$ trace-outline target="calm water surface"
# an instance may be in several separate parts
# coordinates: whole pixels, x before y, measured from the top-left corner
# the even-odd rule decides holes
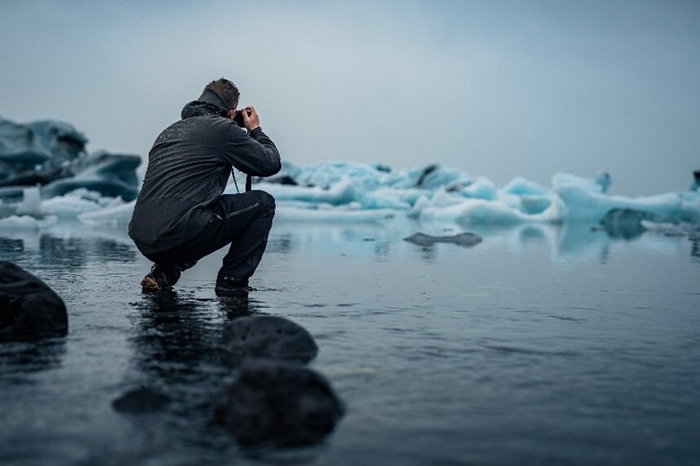
[[[65,299],[71,330],[66,338],[0,345],[0,465],[126,465],[318,464],[327,465],[590,464],[648,464],[691,465],[700,462],[700,246],[686,239],[649,233],[632,240],[613,239],[587,228],[524,227],[505,230],[472,229],[485,239],[472,249],[444,243],[424,248],[401,240],[413,232],[443,233],[445,227],[396,222],[380,225],[301,224],[276,222],[266,254],[252,284],[258,288],[247,303],[218,300],[212,289],[221,254],[215,254],[184,274],[175,294],[157,298],[141,295],[138,283],[149,267],[120,228],[98,229],[63,223],[41,232],[0,231],[0,259],[13,261],[43,279]],[[311,367],[327,377],[348,408],[335,432],[323,444],[303,449],[278,451],[244,451],[212,422],[211,400],[233,375],[218,347],[224,325],[238,316],[252,313],[284,316],[305,327],[315,338],[321,351]],[[159,412],[123,414],[112,408],[112,400],[137,387],[154,387],[173,401]]]

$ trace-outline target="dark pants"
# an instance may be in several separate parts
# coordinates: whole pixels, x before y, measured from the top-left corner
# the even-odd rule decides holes
[[[254,273],[265,250],[275,211],[275,202],[272,196],[262,191],[251,191],[243,193],[221,196],[211,208],[215,214],[209,225],[193,239],[182,245],[166,251],[145,256],[159,266],[172,267],[182,271],[194,266],[198,260],[230,244],[229,251],[223,259],[223,264],[217,275],[217,283],[225,282],[234,285],[247,286],[248,280]]]

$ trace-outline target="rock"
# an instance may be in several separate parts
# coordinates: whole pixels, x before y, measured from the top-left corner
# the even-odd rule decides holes
[[[287,174],[283,175],[275,176],[267,178],[256,178],[256,180],[260,180],[264,179],[266,182],[276,184],[291,186],[295,186],[300,185],[294,178]]]
[[[275,316],[249,316],[234,319],[224,330],[223,347],[234,356],[236,363],[247,357],[265,358],[306,363],[316,357],[318,350],[316,343],[306,329],[287,319]]]
[[[610,209],[599,223],[611,237],[616,238],[633,239],[642,235],[646,229],[642,223],[643,220],[655,220],[654,216],[646,212],[630,209]]]
[[[404,239],[406,241],[422,246],[430,246],[436,243],[451,243],[467,247],[473,246],[482,242],[482,238],[474,233],[466,232],[451,236],[432,236],[418,232]]]
[[[435,164],[430,164],[424,168],[418,180],[417,181],[415,186],[419,188],[419,187],[423,187],[423,185],[430,174],[436,171],[439,167],[439,165]]]
[[[66,308],[61,298],[44,283],[36,277],[10,262],[0,262],[0,340],[11,340],[66,335],[68,330],[68,321]]]
[[[118,411],[126,413],[140,413],[157,411],[168,405],[171,401],[169,397],[152,388],[142,387],[132,390],[119,397],[112,402],[113,407]]]
[[[279,447],[309,445],[320,442],[331,432],[344,413],[344,406],[335,394],[326,379],[319,374],[303,366],[275,361],[249,359],[241,366],[239,377],[219,395],[215,405],[215,420],[235,436],[239,443],[244,446],[270,445]]]

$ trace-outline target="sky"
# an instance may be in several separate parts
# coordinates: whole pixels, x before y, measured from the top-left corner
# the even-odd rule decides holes
[[[89,138],[88,150],[138,154],[145,158],[158,132],[178,119],[183,105],[199,96],[206,83],[222,76],[233,80],[241,91],[241,105],[255,105],[264,131],[275,141],[284,159],[303,166],[326,161],[378,163],[397,169],[418,168],[435,162],[502,185],[519,176],[549,187],[552,175],[561,172],[590,177],[607,170],[614,180],[609,193],[635,196],[687,190],[694,170],[700,170],[700,4],[695,0],[536,1],[483,0],[283,1],[70,1],[4,0],[0,6],[0,117],[22,123],[49,118],[69,122]]]

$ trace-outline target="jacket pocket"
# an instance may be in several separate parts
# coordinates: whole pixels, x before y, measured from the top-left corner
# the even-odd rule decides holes
[[[229,213],[226,215],[226,219],[230,218],[234,216],[240,215],[252,210],[258,208],[259,204],[257,201],[255,204],[251,205],[239,210]]]

